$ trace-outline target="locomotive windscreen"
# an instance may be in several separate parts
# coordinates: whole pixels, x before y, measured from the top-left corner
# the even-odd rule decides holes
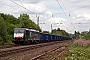
[[[24,31],[24,29],[16,29],[15,28],[14,33],[23,33]]]

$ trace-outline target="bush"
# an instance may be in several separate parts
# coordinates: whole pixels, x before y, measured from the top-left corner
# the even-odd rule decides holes
[[[64,60],[90,60],[90,46],[88,46],[88,47],[75,44],[74,44],[70,47],[74,49],[70,50],[69,50],[65,52],[64,53],[65,57]]]
[[[0,37],[0,45],[4,45],[3,39]]]
[[[83,39],[90,40],[90,33],[89,33],[82,38],[85,38]]]

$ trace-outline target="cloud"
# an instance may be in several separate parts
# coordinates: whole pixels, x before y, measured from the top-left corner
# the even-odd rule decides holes
[[[20,1],[24,3],[30,4],[31,3],[36,4],[42,2],[42,0],[13,0],[16,1]],[[43,1],[44,1],[45,0],[43,0]]]
[[[90,16],[89,18],[90,14],[90,3],[89,5],[90,0],[85,1],[87,0],[61,0],[63,1],[58,0],[60,4],[63,9],[63,12],[62,10],[57,2],[57,0],[11,0],[15,2],[15,3],[14,3],[9,0],[1,0],[0,3],[0,11],[6,13],[14,15],[16,17],[20,16],[19,15],[24,13],[29,14],[31,19],[36,23],[37,23],[37,19],[36,14],[40,17],[40,23],[46,23],[44,24],[40,24],[40,28],[41,26],[43,30],[47,30],[50,31],[51,29],[51,23],[52,25],[53,23],[53,28],[57,28],[60,27],[58,28],[63,29],[69,32],[73,32],[72,33],[76,30],[76,31],[80,31],[81,33],[81,31],[90,29],[89,27],[90,21]],[[66,17],[64,13],[64,11],[66,13]],[[61,23],[59,24],[54,24],[55,23]],[[19,6],[20,4],[22,6]],[[17,4],[15,4],[16,2]],[[17,5],[18,3],[19,5]],[[69,15],[70,13],[70,17]]]
[[[85,13],[86,14],[78,15],[75,17],[71,18],[71,25],[70,23],[71,26],[69,27],[72,27],[71,31],[75,30],[76,31],[81,31],[79,32],[85,31],[90,29],[89,24],[90,26],[90,18],[89,17],[90,15]]]

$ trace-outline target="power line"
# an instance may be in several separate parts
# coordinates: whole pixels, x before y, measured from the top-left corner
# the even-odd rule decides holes
[[[78,8],[71,11],[71,12],[84,8],[89,6],[84,6],[79,8]],[[70,17],[70,12],[68,12],[69,14]]]
[[[22,0],[19,0],[22,5],[22,6],[26,8],[21,1]],[[37,13],[36,16],[37,18]]]
[[[21,5],[11,0],[9,0],[19,6],[32,13],[33,14],[37,14],[29,10],[25,7],[24,6],[24,5],[22,3],[22,2],[20,3],[23,5],[23,6],[22,6]],[[42,19],[47,20],[45,19],[41,17]]]
[[[68,13],[68,12],[62,0],[61,0],[62,4],[66,11],[66,14],[67,12],[69,17],[70,17],[70,12]],[[70,18],[69,19],[70,21]]]
[[[40,9],[37,5],[34,6],[38,7],[41,11],[41,7]],[[32,1],[31,3],[33,3]]]
[[[19,6],[32,13],[32,14],[36,14],[35,13],[29,10],[25,7],[22,6],[15,2],[11,0],[9,0]]]
[[[13,7],[14,10],[15,8],[15,10],[17,9],[12,6],[9,5],[4,2],[0,1],[2,3],[6,5],[7,6],[12,8]],[[8,13],[1,11],[0,12],[8,14]]]
[[[84,6],[79,8],[78,8],[71,11],[71,12],[84,8],[89,6]],[[69,18],[71,16],[70,12],[68,12],[69,14]]]
[[[35,6],[39,8],[40,11],[42,9],[40,8],[36,5]],[[42,19],[47,20],[45,19],[41,17]],[[33,3],[32,1],[31,3]],[[36,15],[37,17],[37,14]]]
[[[64,7],[67,13],[67,10],[62,0],[61,0],[62,4]]]
[[[22,5],[24,6],[22,2],[20,1],[22,0],[19,0]],[[41,10],[38,6],[34,5],[37,7]],[[30,3],[32,3],[31,1]]]
[[[72,10],[72,12],[83,8],[84,8],[89,6],[85,6]]]
[[[33,12],[29,10],[25,7],[24,7],[23,3],[19,0],[20,2],[23,6],[20,5],[11,0],[13,2],[23,8],[24,8],[29,11],[31,12]],[[39,15],[38,18],[36,13],[37,20],[37,24],[39,27]],[[35,14],[34,12],[33,14]]]
[[[4,2],[0,1],[2,3],[10,7],[14,7],[7,4]],[[17,8],[12,8],[15,9]]]
[[[22,0],[19,0],[22,5],[24,6],[22,2],[20,1]],[[40,9],[38,10],[41,10],[38,6],[34,5]],[[37,13],[36,16],[37,18]],[[32,3],[31,1],[30,3]],[[42,18],[42,17],[41,16],[41,18]],[[44,20],[45,20],[45,19],[44,18]]]
[[[58,0],[57,1],[60,7],[64,13],[66,17],[67,17],[67,16],[63,9]]]
[[[24,6],[22,2],[20,1],[22,0],[19,0],[22,5],[23,6]]]

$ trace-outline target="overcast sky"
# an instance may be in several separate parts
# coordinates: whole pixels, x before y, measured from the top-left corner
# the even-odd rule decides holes
[[[40,20],[39,18],[39,22],[40,24],[39,25],[42,29],[43,30],[51,31],[51,23],[52,25],[52,29],[59,28],[65,30],[70,33],[74,33],[74,31],[78,31],[83,32],[81,31],[86,31],[90,30],[90,26],[89,28],[90,24],[90,0],[0,0],[0,12],[3,13],[14,15],[15,17],[19,17],[20,14],[29,14],[30,16],[30,20],[31,18],[33,22],[34,21],[37,25],[37,19],[36,15],[39,16]],[[46,24],[43,24],[44,23]]]

